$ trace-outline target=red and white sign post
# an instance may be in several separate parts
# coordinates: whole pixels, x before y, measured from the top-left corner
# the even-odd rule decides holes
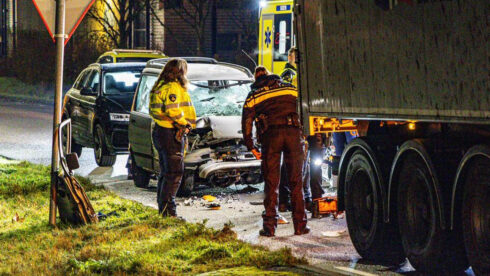
[[[58,138],[58,128],[61,122],[62,102],[63,74],[64,47],[95,0],[32,0],[38,11],[50,35],[56,43],[56,80],[55,101],[53,119],[52,161],[51,166],[51,174],[50,205],[49,222],[51,226],[56,226],[56,188],[59,165]],[[69,31],[67,34],[65,30]]]

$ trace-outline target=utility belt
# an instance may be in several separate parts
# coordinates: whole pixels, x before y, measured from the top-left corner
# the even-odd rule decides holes
[[[291,113],[284,117],[269,119],[267,115],[263,114],[259,115],[256,119],[256,124],[257,132],[259,136],[263,135],[266,131],[270,129],[293,128],[301,128],[301,124],[299,119],[299,115],[296,113]]]

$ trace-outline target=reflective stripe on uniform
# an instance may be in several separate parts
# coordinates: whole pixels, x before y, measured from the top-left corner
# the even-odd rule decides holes
[[[165,105],[166,110],[167,109],[183,107],[193,106],[194,105],[190,102],[181,102],[183,103],[178,103]]]
[[[268,91],[267,93],[262,93],[258,95],[255,95],[246,102],[245,107],[247,108],[251,108],[260,103],[266,100],[277,97],[290,95],[291,96],[298,97],[298,93],[297,90],[294,90],[288,87],[287,89],[281,89]]]
[[[163,103],[158,103],[154,104],[151,104],[150,107],[151,109],[156,108],[161,108],[165,106]]]
[[[296,89],[290,86],[285,87],[272,89],[268,89],[267,86],[265,89],[263,88],[259,90],[257,90],[253,96],[247,100],[247,102],[252,101],[252,100],[267,94],[270,93],[279,91],[290,90],[296,90]]]

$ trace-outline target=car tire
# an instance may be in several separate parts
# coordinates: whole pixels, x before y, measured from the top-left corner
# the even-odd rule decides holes
[[[432,176],[434,175],[422,158],[415,154],[410,154],[403,161],[398,178],[397,208],[399,228],[404,251],[411,264],[417,271],[429,273],[437,273],[462,271],[467,267],[467,263],[462,244],[462,242],[457,242],[455,235],[441,227],[441,221],[439,209],[437,206],[437,189],[434,189],[435,184]],[[458,245],[462,245],[460,249]]]
[[[106,143],[105,134],[100,124],[97,124],[95,128],[94,135],[94,152],[95,158],[97,165],[102,167],[107,166],[113,166],[116,160],[116,155],[110,154],[107,147]]]
[[[462,216],[464,241],[469,262],[473,270],[476,275],[490,275],[490,221],[488,220],[490,211],[487,204],[490,200],[490,159],[479,158],[471,164],[465,181]]]
[[[177,193],[178,198],[179,197],[189,197],[191,194],[193,190],[195,182],[195,172],[193,171],[185,171],[183,177],[181,184]]]
[[[147,188],[149,184],[151,176],[151,174],[142,168],[137,165],[134,159],[130,153],[131,163],[131,169],[130,167],[133,176],[133,180],[136,187],[143,188]]]
[[[383,220],[383,210],[381,192],[379,189],[378,177],[374,167],[366,153],[362,150],[356,150],[351,157],[347,166],[345,180],[345,203],[346,217],[349,234],[353,244],[359,254],[364,258],[368,260],[390,264],[398,264],[404,260],[404,256],[395,222],[387,225]]]

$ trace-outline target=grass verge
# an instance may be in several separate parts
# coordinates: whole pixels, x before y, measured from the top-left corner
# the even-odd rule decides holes
[[[57,229],[53,229],[47,225],[49,202],[48,194],[49,186],[49,168],[24,162],[13,164],[0,162],[0,249],[0,274],[20,274],[24,275],[41,274],[149,274],[166,275],[210,273],[207,275],[291,275],[291,273],[270,271],[269,268],[280,266],[290,266],[305,263],[305,260],[295,258],[288,249],[271,252],[262,247],[255,246],[236,240],[236,234],[228,227],[218,230],[207,228],[204,223],[198,224],[185,223],[174,219],[162,219],[155,210],[134,202],[123,199],[108,191],[90,184],[87,179],[79,177],[86,190],[95,210],[106,214],[115,211],[116,215],[111,216],[97,224],[80,227],[62,225]]]
[[[54,96],[54,89],[47,87],[43,85],[32,85],[24,83],[17,79],[12,77],[0,77],[0,97],[13,100],[19,101],[23,101],[40,103],[49,104],[53,102]]]

